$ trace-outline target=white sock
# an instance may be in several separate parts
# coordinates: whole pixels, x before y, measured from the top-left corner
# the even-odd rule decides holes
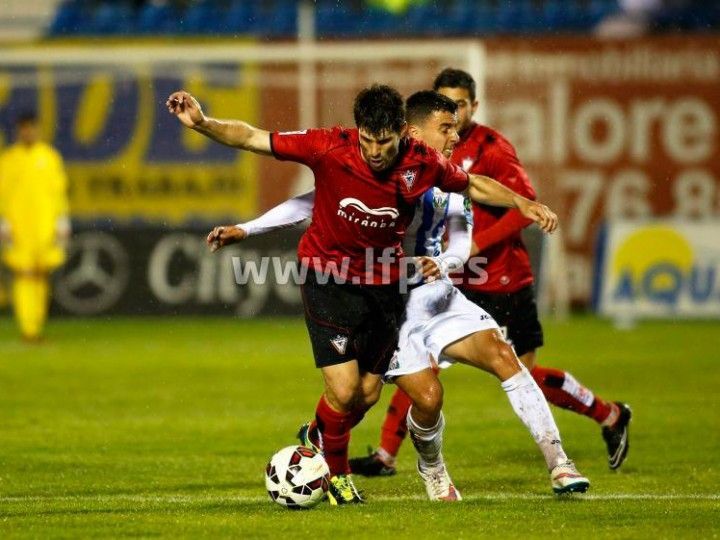
[[[515,412],[531,433],[543,454],[549,470],[568,460],[561,443],[559,432],[546,400],[541,390],[525,367],[521,371],[505,381],[501,385],[507,396]]]
[[[378,447],[375,451],[379,458],[386,466],[390,467],[394,467],[396,462],[396,457],[391,454],[386,450],[382,447]]]
[[[409,434],[419,456],[421,467],[428,467],[438,465],[443,461],[441,453],[443,440],[443,432],[445,425],[444,417],[442,411],[435,426],[428,428],[421,427],[412,419],[412,407],[407,414],[407,423]]]

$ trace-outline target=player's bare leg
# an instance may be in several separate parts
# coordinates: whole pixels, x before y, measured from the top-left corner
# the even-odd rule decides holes
[[[367,409],[365,391],[375,390],[379,382],[379,376],[360,372],[357,361],[351,360],[346,362],[321,368],[325,385],[325,392],[318,402],[315,421],[302,426],[298,435],[303,445],[321,449],[330,469],[331,479],[328,497],[332,505],[359,503],[364,501],[355,487],[351,476],[348,460],[348,449],[351,430],[363,417]],[[371,391],[371,398],[378,399]]]
[[[379,401],[383,385],[382,376],[367,372],[361,373],[361,400],[358,408],[366,411],[368,410]]]
[[[520,362],[513,350],[504,340],[498,330],[493,329],[474,333],[446,347],[442,353],[463,363],[474,366],[494,374],[502,381],[502,386],[515,412],[528,429],[541,450],[551,474],[552,488],[558,493],[587,491],[590,482],[578,472],[563,450],[558,429],[543,393],[528,371]]]
[[[536,362],[536,351],[532,350],[520,356],[520,361],[527,367],[548,401],[556,406],[579,413],[595,420],[602,427],[602,435],[607,447],[609,468],[614,469],[619,468],[627,456],[629,449],[629,425],[632,415],[630,407],[626,403],[605,401],[588,388],[583,385],[568,372],[560,369],[538,366]]]
[[[353,473],[369,477],[380,476],[391,476],[396,474],[396,457],[407,433],[407,414],[413,402],[402,389],[396,388],[391,397],[382,426],[380,441],[377,447],[368,446],[367,455],[350,459],[349,462]]]
[[[447,471],[442,454],[443,433],[445,422],[442,414],[443,388],[434,371],[429,368],[415,373],[399,376],[394,382],[411,398],[412,404],[407,416],[408,431],[418,454],[418,471],[425,484],[429,499],[439,501],[461,501],[461,495],[454,485]]]

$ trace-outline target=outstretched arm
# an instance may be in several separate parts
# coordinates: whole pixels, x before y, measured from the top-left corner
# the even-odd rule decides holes
[[[515,233],[520,231],[533,222],[526,218],[516,209],[510,209],[496,222],[486,229],[479,229],[473,232],[473,240],[471,254],[473,256],[484,251],[490,247],[505,240]]]
[[[273,208],[257,218],[243,224],[238,224],[236,227],[244,229],[248,236],[258,235],[295,225],[307,219],[311,218],[314,205],[315,191],[311,191],[288,200]]]
[[[166,103],[169,112],[177,117],[183,125],[201,133],[215,141],[225,145],[266,155],[271,155],[270,132],[256,128],[245,122],[236,120],[220,120],[205,116],[199,103],[192,95],[184,91],[177,91],[170,95]]]
[[[469,258],[472,241],[472,214],[465,203],[465,197],[456,193],[450,193],[446,221],[446,227],[448,238],[447,245],[441,254],[435,257],[419,257],[418,261],[424,277],[430,281],[460,270]]]
[[[207,243],[213,252],[224,246],[240,242],[249,236],[262,234],[297,224],[311,217],[314,204],[315,191],[314,190],[288,200],[273,208],[255,219],[243,224],[219,226],[214,228],[207,237]]]
[[[470,184],[467,192],[470,198],[476,202],[493,206],[517,208],[523,216],[538,224],[543,231],[550,233],[558,227],[558,219],[555,213],[542,203],[530,200],[514,192],[493,179],[486,176],[469,174]]]
[[[447,274],[461,270],[463,266],[469,259],[472,241],[472,230],[473,226],[471,213],[465,204],[465,198],[458,194],[450,194],[446,221],[447,239],[447,244],[445,249],[438,257],[442,271]]]

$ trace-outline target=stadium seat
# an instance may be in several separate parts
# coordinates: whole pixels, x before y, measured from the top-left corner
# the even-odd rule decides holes
[[[446,7],[438,3],[419,4],[409,10],[404,18],[404,26],[409,34],[414,34],[433,35],[441,33],[445,29],[451,24],[447,17]]]
[[[218,3],[212,0],[203,0],[191,4],[185,11],[181,18],[181,23],[180,28],[183,33],[194,35],[203,34],[216,34],[226,29],[225,14]]]
[[[297,33],[297,3],[292,0],[275,0],[272,2],[261,2],[256,9],[257,14],[254,27],[254,33],[258,35],[272,37],[291,37]]]
[[[499,28],[498,20],[496,14],[496,10],[488,1],[483,2],[479,2],[475,5],[471,6],[470,11],[470,21],[467,27],[470,33],[480,36],[488,35],[496,33]]]
[[[446,19],[453,29],[455,34],[465,34],[472,33],[475,24],[473,20],[473,7],[468,0],[457,0],[446,8]]]
[[[495,13],[496,18],[499,31],[504,34],[508,34],[522,29],[521,19],[522,13],[522,6],[517,2],[509,2],[505,3],[501,3]]]
[[[316,30],[319,36],[330,37],[338,37],[350,35],[360,13],[350,8],[344,8],[340,7],[334,2],[329,2],[318,2],[316,10]]]
[[[255,20],[256,16],[255,9],[251,2],[237,1],[232,3],[225,15],[223,25],[225,33],[236,34],[244,34],[252,32],[255,26]]]
[[[542,11],[542,15],[545,27],[547,31],[561,31],[566,28],[570,21],[563,0],[545,0]]]
[[[96,9],[86,25],[87,33],[95,35],[112,35],[134,33],[134,18],[132,9],[129,4],[121,3],[113,4],[107,3],[103,3]]]
[[[87,24],[89,5],[83,2],[75,0],[68,0],[61,4],[49,29],[50,35],[70,35],[82,33],[86,24]]]
[[[319,37],[361,38],[365,36],[384,37],[436,35],[441,25],[445,35],[539,34],[550,32],[586,32],[619,9],[617,0],[438,0],[431,0],[411,6],[407,12],[399,15],[369,6],[364,1],[342,2],[335,0],[315,0],[316,32]],[[293,37],[296,33],[298,1],[294,0],[193,0],[184,10],[171,2],[146,2],[135,12],[132,0],[67,0],[60,5],[49,29],[50,35],[110,34],[242,34],[273,38]],[[660,30],[685,29],[702,31],[717,27],[720,22],[720,5],[716,2],[699,2],[698,7],[667,10],[658,15],[654,25]]]
[[[176,17],[169,5],[150,2],[144,5],[139,12],[134,30],[135,33],[148,34],[162,33],[176,27]]]
[[[619,11],[619,6],[616,0],[592,0],[589,8],[591,24],[593,27],[609,16]]]

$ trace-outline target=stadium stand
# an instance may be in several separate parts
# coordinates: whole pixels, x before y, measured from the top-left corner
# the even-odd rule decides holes
[[[480,35],[583,33],[594,28],[606,18],[622,12],[622,3],[617,0],[469,0],[423,1],[411,3],[405,13],[398,13],[382,9],[376,1],[371,7],[363,1],[339,2],[335,0],[317,0],[315,4],[317,36],[325,38],[355,38],[367,36]],[[66,0],[61,4],[49,29],[50,36],[79,35],[216,34],[237,35],[253,35],[274,38],[292,37],[296,34],[297,2],[293,0],[197,0],[193,1],[167,0]],[[706,0],[693,1],[672,0],[657,3],[660,7],[653,12],[652,31],[705,30],[718,27],[720,23],[720,4]]]

